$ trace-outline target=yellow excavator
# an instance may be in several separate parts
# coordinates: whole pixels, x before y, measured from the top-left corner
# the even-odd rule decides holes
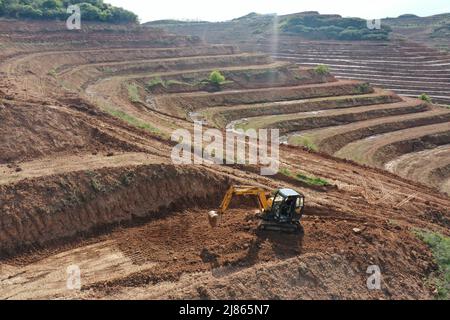
[[[285,188],[269,192],[260,187],[240,185],[234,185],[229,188],[224,198],[218,211],[210,211],[208,216],[210,225],[215,228],[219,225],[223,215],[227,210],[233,197],[236,196],[254,196],[257,198],[260,211],[259,217],[262,221],[259,228],[263,230],[267,230],[292,232],[301,231],[300,220],[303,214],[305,199],[304,195],[294,190]]]

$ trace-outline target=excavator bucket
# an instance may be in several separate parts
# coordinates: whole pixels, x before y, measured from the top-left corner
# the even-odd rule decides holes
[[[219,215],[217,211],[211,211],[208,213],[208,217],[209,223],[213,228],[218,226],[220,222],[221,215]]]

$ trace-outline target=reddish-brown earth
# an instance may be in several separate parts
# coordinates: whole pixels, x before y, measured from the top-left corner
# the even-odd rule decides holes
[[[173,144],[168,137],[177,128],[192,129],[193,110],[210,125],[224,129],[229,120],[239,120],[234,109],[260,116],[268,116],[327,110],[331,115],[364,113],[361,108],[404,111],[413,117],[420,114],[442,127],[447,123],[446,112],[419,101],[402,98],[393,93],[373,88],[364,81],[336,80],[331,75],[319,76],[312,70],[277,62],[263,54],[245,53],[230,45],[209,46],[195,38],[170,35],[158,31],[90,24],[82,33],[73,33],[51,23],[1,22],[0,43],[2,47],[0,66],[0,237],[0,297],[5,299],[34,298],[196,298],[395,299],[432,299],[435,289],[426,280],[437,269],[430,250],[414,233],[416,229],[428,229],[448,235],[450,198],[432,188],[443,183],[436,175],[447,167],[435,163],[427,181],[405,179],[378,168],[372,168],[299,147],[281,145],[280,164],[283,169],[327,179],[332,185],[323,189],[279,174],[273,177],[260,176],[258,168],[249,166],[173,165],[170,156]],[[304,193],[307,200],[303,222],[304,234],[290,235],[256,231],[255,203],[249,198],[234,202],[219,229],[210,229],[205,214],[217,207],[227,187],[233,183],[257,185],[269,189],[287,186]],[[220,70],[235,82],[217,92],[183,83],[201,79],[215,69]],[[378,264],[382,272],[382,289],[375,291],[367,290],[367,267]],[[67,289],[67,267],[77,265],[81,271],[81,290]],[[368,119],[347,119],[345,125],[394,118],[400,113],[383,112]],[[154,91],[145,84],[156,77],[181,83]],[[445,128],[432,132],[442,134],[441,147],[447,138]],[[403,147],[395,155],[402,156]]]

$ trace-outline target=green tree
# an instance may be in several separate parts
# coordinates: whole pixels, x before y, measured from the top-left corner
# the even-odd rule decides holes
[[[82,17],[82,19],[87,20],[92,20],[90,21],[96,20],[100,20],[101,12],[101,10],[93,5],[89,3],[82,3],[80,4],[79,4]]]
[[[420,100],[430,103],[432,103],[432,100],[430,96],[424,93],[420,95],[419,98]]]
[[[111,16],[109,22],[117,23],[130,22],[136,22],[138,21],[137,16],[133,13],[122,8],[115,7],[111,7],[113,8],[109,9],[111,12]]]
[[[319,65],[314,69],[317,74],[322,75],[326,75],[330,73],[329,67],[325,65]]]
[[[42,17],[42,11],[34,8],[30,5],[25,4],[14,4],[12,5],[7,7],[6,10],[9,14],[11,17],[18,18],[38,18]]]
[[[217,85],[219,85],[225,82],[225,76],[224,76],[219,72],[221,71],[214,70],[216,71],[212,71],[209,77],[209,81],[214,84]]]
[[[47,9],[54,9],[61,8],[62,6],[62,2],[59,0],[46,0],[42,2],[42,8]]]

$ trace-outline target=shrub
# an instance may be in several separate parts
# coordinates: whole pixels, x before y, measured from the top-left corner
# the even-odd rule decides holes
[[[57,73],[55,69],[52,69],[48,71],[47,75],[51,76],[52,77],[56,77],[57,75]]]
[[[62,2],[59,0],[46,0],[42,2],[42,7],[45,9],[54,9],[61,8],[62,6]]]
[[[12,4],[14,5],[8,6],[4,9],[8,11],[11,17],[18,18],[40,18],[42,15],[42,11],[36,9],[30,5],[16,4]]]
[[[164,87],[165,87],[165,82],[159,77],[151,79],[147,82],[146,87],[149,89],[151,89],[156,86],[160,85]]]
[[[350,27],[346,29],[339,33],[339,39],[346,40],[360,40],[364,34],[364,32],[360,30]]]
[[[329,67],[325,65],[320,65],[318,66],[313,70],[318,74],[321,75],[326,75],[330,73]]]
[[[370,84],[368,83],[363,83],[358,85],[356,91],[357,89],[357,93],[364,94],[369,92],[370,88]]]
[[[221,85],[224,81],[225,83],[225,76],[224,76],[219,72],[221,71],[212,71],[209,77],[210,84],[211,83],[217,85]]]
[[[419,98],[420,100],[430,103],[432,103],[432,100],[430,96],[424,93],[420,95]]]
[[[100,20],[101,14],[101,10],[98,8],[89,3],[82,3],[78,6],[80,6],[80,10],[82,15],[82,19],[91,20],[91,21]]]

